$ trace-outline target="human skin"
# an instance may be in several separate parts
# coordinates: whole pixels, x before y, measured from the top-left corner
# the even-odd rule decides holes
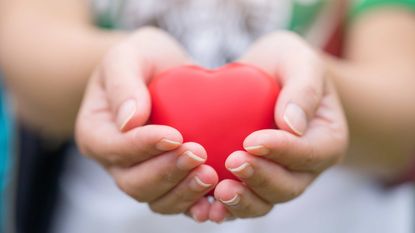
[[[153,211],[164,214],[180,213],[188,211],[196,221],[210,220],[220,222],[229,217],[239,217],[244,218],[264,215],[270,211],[275,204],[288,201],[300,195],[319,174],[342,158],[347,144],[347,127],[340,104],[333,86],[325,77],[324,63],[317,53],[295,34],[288,32],[277,32],[266,36],[253,45],[239,61],[259,67],[270,74],[282,87],[278,100],[274,118],[280,130],[262,130],[253,133],[246,138],[243,146],[247,152],[238,151],[230,155],[224,165],[244,182],[225,180],[218,183],[217,173],[208,165],[197,166],[205,161],[206,155],[201,145],[193,144],[193,149],[188,142],[179,147],[183,140],[179,132],[167,126],[153,125],[146,125],[150,111],[150,100],[146,85],[155,75],[171,67],[191,63],[179,45],[167,34],[155,28],[143,28],[109,51],[103,62],[96,70],[86,92],[85,100],[78,116],[77,133],[78,144],[84,153],[101,162],[113,176],[122,190],[140,202],[147,202]],[[177,143],[167,146],[173,151],[162,156],[155,156],[165,152],[159,148],[163,140]],[[215,186],[215,202],[210,204],[204,195]],[[297,51],[296,56],[291,55],[293,50]],[[180,162],[168,162],[175,158]],[[111,95],[117,98],[104,98]],[[115,123],[112,119],[111,115],[115,116]],[[184,164],[187,169],[182,169]],[[102,135],[106,136],[104,141]]]
[[[412,154],[415,135],[415,110],[412,106],[415,100],[414,82],[415,68],[415,20],[413,14],[401,8],[388,8],[375,10],[355,20],[350,26],[346,46],[346,59],[336,59],[323,54],[318,60],[320,72],[326,74],[327,83],[333,82],[340,95],[350,128],[350,146],[345,162],[382,180],[392,180],[401,174],[413,158]],[[10,1],[0,0],[0,64],[7,78],[6,82],[15,100],[20,119],[31,128],[41,131],[44,136],[64,139],[72,135],[76,116],[87,81],[96,67],[101,67],[105,60],[117,57],[112,52],[139,32],[108,32],[95,28],[90,19],[85,1],[64,1],[40,0],[28,2],[20,0]],[[117,134],[119,144],[109,143],[114,135],[100,136],[108,139],[108,147],[104,147],[101,140],[86,140],[94,137],[87,132],[103,133],[96,128],[88,129],[88,124],[78,123],[77,138],[82,150],[89,152],[95,148],[99,153],[87,153],[108,168],[117,167],[109,171],[128,194],[137,190],[137,183],[131,183],[119,177],[128,177],[128,172],[121,173],[117,166],[133,161],[144,163],[134,156],[139,149],[147,152],[148,164],[159,165],[151,157],[166,151],[154,146],[164,138],[169,139],[162,149],[173,150],[165,156],[181,165],[172,168],[192,186],[198,174],[201,181],[212,186],[216,184],[214,172],[208,166],[202,165],[206,155],[200,145],[182,143],[180,133],[170,128],[159,128],[143,127]],[[188,196],[175,192],[165,201],[155,205],[154,200],[136,199],[152,203],[152,207],[156,212],[169,213],[185,212],[199,221],[210,219],[219,222],[231,214],[237,217],[251,217],[265,214],[273,206],[254,199],[240,198],[242,207],[246,200],[259,203],[260,208],[247,211],[236,210],[217,201],[212,206],[203,198],[194,203],[189,203],[212,187],[207,187],[196,194]],[[108,100],[107,124],[114,130],[122,128],[123,120],[115,120],[121,104],[116,94],[121,93],[128,95],[134,85],[132,79],[117,87],[119,92],[106,92],[101,96]],[[137,166],[136,172],[149,171],[156,182],[173,184],[185,190],[187,184],[147,166]],[[295,139],[306,137],[314,111],[306,111],[307,124],[300,123],[303,127],[302,137],[284,122],[283,111],[277,114],[276,121]],[[285,190],[293,198],[302,192],[314,176],[305,176],[295,190]],[[223,190],[219,184],[215,194],[218,200],[227,200],[240,190],[232,189]],[[338,153],[328,153],[324,160],[327,166],[331,165],[342,156]],[[102,159],[116,150],[118,145],[124,148],[119,158]],[[249,154],[242,152],[246,159],[253,158],[255,153],[248,147]],[[179,207],[170,205],[175,198],[183,199]],[[343,151],[343,141],[336,146],[336,152]],[[141,130],[143,136],[138,139],[131,136]],[[307,45],[301,45],[301,52],[310,51]],[[317,99],[322,99],[324,92],[316,92]],[[297,38],[284,43],[299,43]],[[246,61],[256,64],[247,54]],[[150,183],[141,182],[140,187],[149,186]],[[233,155],[226,164],[231,167]],[[147,113],[141,111],[143,120]],[[147,30],[150,37],[154,30]],[[190,62],[184,57],[183,63]],[[266,65],[265,70],[273,70]],[[132,159],[125,163],[124,158]],[[182,153],[192,151],[191,155]],[[180,166],[186,171],[179,171]],[[241,187],[235,183],[233,187]]]

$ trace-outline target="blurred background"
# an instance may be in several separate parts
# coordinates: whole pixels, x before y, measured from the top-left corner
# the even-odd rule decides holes
[[[331,0],[88,0],[31,0],[0,0],[0,69],[1,73],[0,138],[0,157],[1,213],[0,232],[36,233],[153,232],[299,232],[408,233],[415,232],[415,104],[415,0]],[[219,67],[237,59],[261,36],[281,29],[295,32],[327,59],[333,81],[339,93],[350,126],[350,147],[343,163],[327,170],[297,199],[276,206],[269,214],[260,218],[229,221],[219,225],[214,223],[197,223],[184,215],[164,216],[152,213],[146,204],[134,201],[119,190],[110,176],[97,162],[83,157],[74,142],[74,126],[79,107],[88,81],[93,71],[110,48],[145,26],[156,27],[165,31],[176,39],[199,65],[210,68]]]

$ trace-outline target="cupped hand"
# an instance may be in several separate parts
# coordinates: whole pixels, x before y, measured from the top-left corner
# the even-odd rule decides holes
[[[215,190],[215,201],[212,205],[209,216],[212,221],[220,222],[228,218],[248,218],[266,215],[276,204],[289,201],[303,193],[316,177],[326,169],[340,161],[345,153],[348,141],[348,129],[342,108],[324,63],[317,52],[306,44],[301,38],[291,32],[276,32],[262,38],[241,58],[240,62],[254,65],[263,69],[274,77],[281,86],[281,92],[276,105],[275,119],[278,129],[270,129],[257,131],[248,136],[244,142],[244,151],[237,151],[228,156],[225,166],[242,181],[224,180],[219,183]]]
[[[208,219],[210,205],[204,195],[214,187],[218,180],[216,172],[209,166],[203,165],[207,157],[206,152],[201,145],[194,143],[183,143],[182,135],[175,129],[167,126],[147,124],[151,109],[151,99],[146,85],[156,74],[173,67],[191,63],[191,61],[176,42],[167,34],[157,29],[151,28],[145,28],[137,31],[124,41],[111,49],[91,77],[77,120],[76,129],[76,141],[82,153],[100,162],[111,174],[120,188],[126,193],[138,201],[148,203],[153,211],[164,214],[187,213],[199,221],[204,221]]]

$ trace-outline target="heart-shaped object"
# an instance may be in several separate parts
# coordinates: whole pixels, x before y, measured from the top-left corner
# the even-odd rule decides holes
[[[206,164],[210,165],[217,171],[220,180],[229,178],[236,179],[234,175],[227,170],[224,164],[227,157],[236,150],[243,150],[243,141],[251,133],[260,129],[275,128],[274,117],[274,108],[280,89],[275,80],[270,76],[256,67],[238,63],[233,63],[217,69],[211,70],[195,66],[181,66],[164,72],[156,76],[149,85],[152,102],[152,112],[150,120],[152,124],[160,124],[174,127],[182,133],[184,141],[200,143],[206,149],[208,157]]]

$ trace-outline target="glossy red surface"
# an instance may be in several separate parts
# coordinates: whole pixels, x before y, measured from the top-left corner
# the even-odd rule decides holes
[[[181,132],[185,142],[197,142],[204,146],[208,155],[207,164],[212,166],[218,173],[220,180],[229,178],[236,179],[225,167],[224,163],[229,154],[237,150],[243,150],[243,140],[251,133],[260,129],[275,128],[274,119],[274,106],[280,90],[276,80],[264,72],[254,67],[237,63],[233,63],[215,70],[210,70],[195,66],[183,66],[169,70],[155,77],[149,86],[152,99],[152,112],[150,120],[152,124],[160,124],[172,126]]]

